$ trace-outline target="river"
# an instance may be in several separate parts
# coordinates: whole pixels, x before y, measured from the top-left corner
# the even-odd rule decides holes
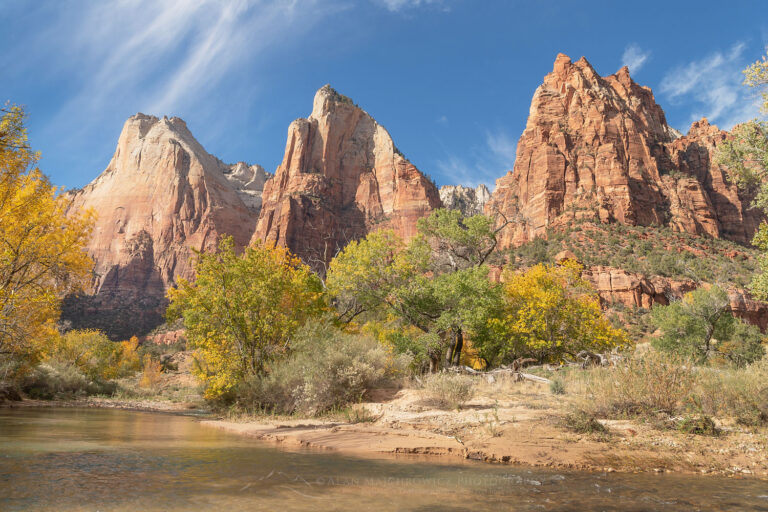
[[[0,410],[0,511],[139,511],[212,510],[229,512],[256,510],[284,512],[297,511],[425,511],[572,510],[755,510],[768,511],[768,481],[685,475],[634,475],[552,471],[505,466],[405,458],[365,459],[312,451],[288,451],[202,425],[192,417],[105,409],[23,408]]]

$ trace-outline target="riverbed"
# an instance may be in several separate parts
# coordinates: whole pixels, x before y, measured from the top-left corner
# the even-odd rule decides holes
[[[560,471],[408,457],[364,458],[300,449],[287,450],[203,425],[196,418],[177,415],[101,409],[0,409],[0,510],[115,511],[132,510],[218,510],[323,511],[402,510],[407,511],[568,510],[768,510],[768,483],[755,479],[684,475],[658,475]]]

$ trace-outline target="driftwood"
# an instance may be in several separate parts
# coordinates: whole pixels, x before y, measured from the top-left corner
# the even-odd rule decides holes
[[[445,369],[448,371],[455,373],[474,375],[483,375],[487,377],[491,377],[491,382],[494,375],[504,374],[511,375],[517,381],[528,380],[543,383],[549,383],[551,380],[539,376],[523,372],[507,367],[502,367],[489,371],[479,371],[467,366],[455,366]]]

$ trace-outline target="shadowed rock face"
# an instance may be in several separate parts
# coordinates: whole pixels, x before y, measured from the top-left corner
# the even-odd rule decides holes
[[[453,209],[461,211],[463,215],[470,216],[484,213],[485,204],[489,201],[491,195],[488,189],[483,183],[474,188],[458,185],[446,185],[440,188],[439,193],[444,207],[448,209]]]
[[[126,121],[113,158],[102,174],[82,190],[70,192],[70,211],[92,208],[98,215],[92,238],[87,248],[96,263],[91,295],[67,298],[63,308],[63,318],[72,322],[73,326],[101,328],[117,339],[144,333],[162,322],[165,305],[165,292],[177,277],[193,278],[193,250],[213,250],[222,234],[232,235],[238,247],[248,245],[255,228],[260,204],[259,192],[267,176],[261,168],[240,163],[229,167],[207,153],[178,118],[164,119],[138,114]]]
[[[524,242],[544,233],[548,227],[580,218],[637,225],[669,225],[677,230],[747,243],[762,217],[758,211],[748,209],[750,198],[743,196],[713,161],[713,150],[727,135],[704,120],[694,123],[688,135],[680,137],[667,124],[663,111],[656,103],[650,89],[635,84],[625,66],[614,75],[601,78],[584,58],[574,63],[562,53],[556,59],[554,68],[534,94],[526,128],[519,140],[514,170],[497,181],[493,196],[486,208],[488,214],[499,212],[516,223],[501,234],[501,248]]]
[[[254,239],[268,240],[287,247],[317,270],[322,270],[336,252],[350,241],[364,236],[371,231],[380,228],[391,228],[407,240],[416,233],[416,221],[441,205],[437,187],[399,152],[387,131],[365,112],[328,85],[316,92],[311,116],[294,121],[289,128],[284,158],[273,178],[266,183],[263,195],[263,204]]]

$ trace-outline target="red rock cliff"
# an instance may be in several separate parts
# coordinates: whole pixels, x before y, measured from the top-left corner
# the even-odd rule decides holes
[[[371,231],[383,227],[392,228],[406,240],[415,234],[417,220],[441,205],[438,190],[432,182],[399,153],[387,131],[368,114],[328,86],[324,86],[315,95],[312,113],[308,118],[295,120],[289,127],[284,158],[273,178],[265,184],[263,203],[254,239],[270,240],[287,247],[318,269],[349,241],[364,236]]]
[[[192,258],[193,250],[212,250],[222,234],[231,234],[239,247],[248,244],[255,228],[258,213],[257,190],[263,185],[264,173],[259,167],[240,164],[228,166],[206,152],[194,138],[180,118],[167,119],[137,114],[126,121],[113,157],[106,169],[90,184],[78,191],[71,192],[71,209],[93,208],[98,216],[92,238],[87,248],[96,263],[92,295],[66,299],[63,313],[74,325],[101,328],[118,339],[143,333],[162,322],[165,290],[178,276],[193,278]],[[252,198],[248,207],[243,198]]]
[[[601,78],[584,58],[574,63],[567,56],[559,54],[554,68],[534,94],[526,127],[519,141],[514,169],[498,180],[492,199],[486,207],[486,213],[501,212],[516,224],[503,232],[501,247],[522,243],[544,233],[549,226],[582,217],[608,222],[619,222],[631,225],[667,225],[681,231],[725,238],[744,243],[748,242],[761,218],[759,212],[748,209],[749,201],[726,178],[722,169],[712,162],[713,150],[726,134],[703,120],[694,124],[687,136],[679,137],[667,124],[663,111],[656,103],[650,89],[636,84],[625,67],[613,75]]]

